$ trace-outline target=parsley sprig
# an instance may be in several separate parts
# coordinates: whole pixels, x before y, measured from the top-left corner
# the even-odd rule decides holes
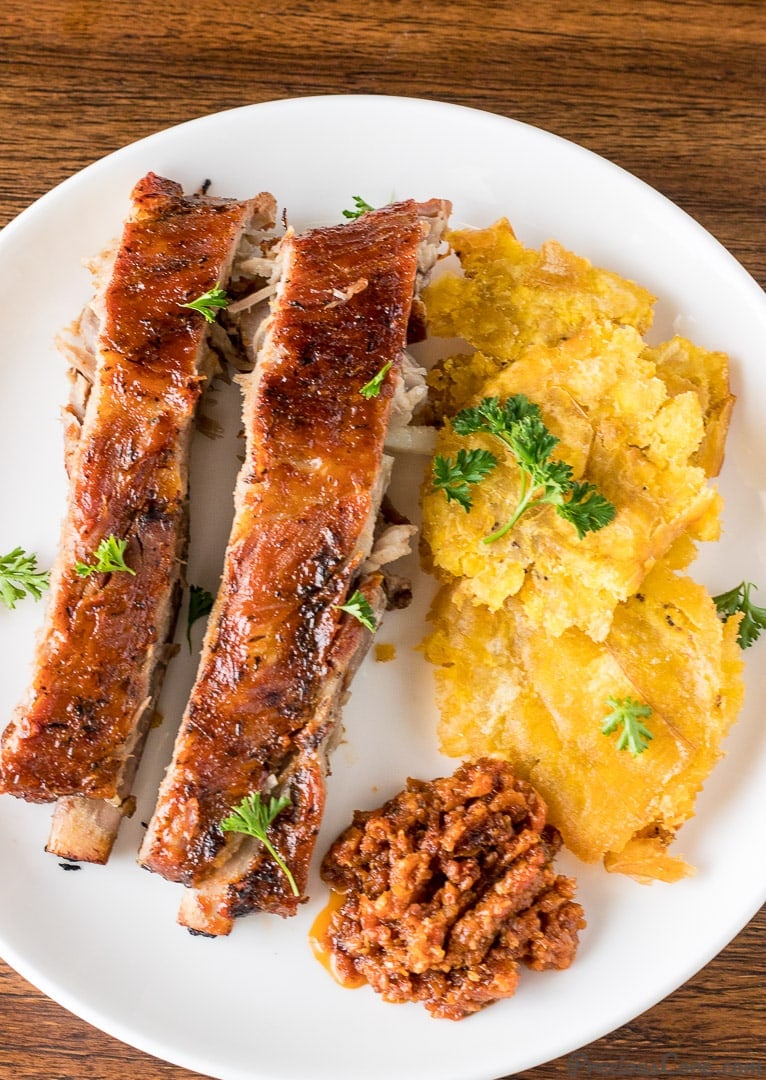
[[[345,604],[337,605],[338,609],[349,614],[356,619],[367,629],[374,632],[376,625],[374,613],[370,604],[364,595],[357,589],[349,598]]]
[[[191,309],[201,314],[207,322],[211,323],[215,321],[216,315],[219,310],[224,309],[228,306],[230,299],[225,291],[217,283],[214,287],[193,300],[180,305],[181,307]]]
[[[135,571],[125,563],[124,554],[128,543],[127,539],[119,539],[111,534],[101,540],[95,552],[94,561],[88,564],[81,562],[75,563],[75,572],[82,577],[88,577],[95,572],[102,573],[125,572],[135,576]]]
[[[375,209],[361,197],[357,195],[352,198],[355,209],[351,210],[342,210],[343,218],[354,220],[360,217],[365,213]]]
[[[219,823],[223,832],[233,832],[251,836],[262,842],[264,846],[286,877],[294,895],[299,896],[300,892],[290,870],[269,839],[267,834],[269,826],[279,814],[291,804],[290,798],[285,795],[278,797],[270,796],[267,804],[262,802],[260,792],[255,792],[250,794]]]
[[[468,450],[462,449],[458,450],[455,461],[447,457],[437,455],[434,461],[434,488],[443,490],[448,501],[456,501],[468,511],[472,505],[470,487],[479,482],[497,466],[497,458],[489,451],[477,448]]]
[[[377,373],[370,381],[360,388],[359,393],[367,399],[370,399],[379,396],[385,377],[393,365],[393,361],[388,361]]]
[[[766,629],[766,608],[755,605],[750,598],[750,591],[758,588],[753,583],[742,581],[738,586],[713,598],[720,618],[725,622],[736,613],[743,613],[743,618],[740,623],[737,640],[742,649],[748,648],[757,640],[762,630]]]
[[[48,571],[42,571],[37,569],[37,555],[25,552],[21,547],[17,547],[4,556],[0,556],[0,600],[11,610],[15,609],[16,602],[28,595],[36,600],[40,599],[43,591],[49,587],[50,575]]]
[[[642,721],[653,714],[650,705],[640,703],[628,696],[624,698],[609,697],[606,704],[612,711],[604,718],[601,730],[602,734],[609,735],[622,726],[616,745],[617,750],[628,749],[633,756],[639,756],[648,746],[653,736],[651,732]]]
[[[186,636],[190,651],[192,647],[191,640],[191,629],[195,622],[207,616],[212,609],[214,601],[213,595],[201,586],[190,584],[189,589],[189,600],[187,618],[187,631]]]
[[[598,531],[612,521],[616,512],[615,508],[591,483],[573,480],[571,465],[550,457],[559,440],[548,429],[542,419],[539,407],[521,393],[502,402],[496,397],[486,397],[476,406],[461,410],[452,420],[453,428],[458,435],[488,434],[498,439],[513,456],[521,471],[521,485],[518,503],[511,517],[493,533],[483,538],[484,543],[495,542],[511,530],[525,511],[535,504],[548,503],[554,506],[558,514],[573,525],[580,539],[589,531]],[[485,450],[480,457],[458,452],[455,460],[438,455],[434,462],[433,490],[444,489],[447,499],[454,498],[467,510],[471,509],[470,486],[480,481],[498,463],[495,455]]]

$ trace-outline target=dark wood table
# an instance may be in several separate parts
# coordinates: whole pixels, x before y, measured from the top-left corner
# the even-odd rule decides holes
[[[0,24],[0,226],[52,186],[95,159],[158,129],[210,112],[279,97],[329,93],[386,93],[433,98],[491,110],[553,131],[608,157],[662,191],[713,233],[763,286],[766,282],[766,8],[761,0],[622,0],[491,3],[478,0],[382,0],[372,5],[329,0],[276,5],[230,0],[225,6],[193,0],[36,0],[5,0]],[[624,1027],[575,1054],[522,1074],[535,1080],[568,1076],[659,1076],[766,1077],[766,913],[764,909],[716,959],[674,995]],[[0,961],[0,1076],[22,1080],[126,1080],[191,1080],[193,1073],[152,1059],[96,1031],[38,993]]]

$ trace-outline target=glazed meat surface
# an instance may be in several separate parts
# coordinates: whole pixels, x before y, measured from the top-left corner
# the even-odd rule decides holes
[[[273,823],[269,835],[303,892],[324,802],[325,755],[337,725],[341,698],[372,635],[340,608],[358,586],[366,590],[373,607],[382,612],[380,576],[360,581],[360,569],[370,548],[379,498],[384,439],[411,307],[423,234],[422,207],[409,201],[369,213],[349,224],[284,238],[281,252],[282,276],[254,373],[245,380],[246,457],[235,492],[235,516],[218,597],[211,615],[196,682],[140,857],[146,867],[196,890],[185,898],[180,921],[204,933],[228,933],[233,917],[256,908],[294,915],[298,902],[281,871],[255,839],[221,831],[220,821],[250,793],[276,790],[288,796],[291,804]],[[359,391],[388,364],[393,364],[377,396],[366,397]],[[431,214],[444,213],[440,203],[429,208]]]
[[[106,802],[119,810],[149,718],[172,631],[186,546],[187,454],[193,416],[208,370],[205,321],[200,314],[181,306],[227,279],[238,242],[256,212],[274,212],[271,196],[243,202],[184,196],[180,185],[149,173],[133,190],[133,212],[126,224],[104,290],[89,313],[90,341],[79,340],[81,372],[88,369],[86,398],[67,412],[68,506],[29,692],[4,732],[0,760],[0,790],[34,801],[50,801],[61,795]],[[92,564],[100,542],[112,536],[126,541],[125,562],[132,572],[77,574],[76,563]]]
[[[409,780],[405,790],[377,810],[355,813],[353,823],[334,843],[322,862],[322,878],[343,897],[342,906],[332,915],[324,943],[332,955],[334,970],[341,982],[357,986],[361,977],[389,1002],[419,1001],[433,1016],[459,1020],[515,992],[521,964],[537,970],[567,968],[574,958],[584,920],[582,908],[574,899],[575,881],[556,874],[552,861],[561,844],[559,833],[546,823],[546,804],[530,785],[515,777],[508,762],[486,758],[461,766],[453,776],[432,781]]]

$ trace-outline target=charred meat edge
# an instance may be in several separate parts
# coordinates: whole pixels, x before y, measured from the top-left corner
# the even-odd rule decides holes
[[[222,834],[216,823],[200,830],[194,796],[174,799],[184,768],[184,755],[191,752],[184,742],[184,733],[196,725],[194,691],[189,709],[139,859],[148,868],[190,886],[182,902],[179,921],[194,932],[214,936],[230,932],[235,917],[253,910],[267,910],[285,916],[294,914],[301,899],[292,895],[279,869],[257,840],[237,834]],[[288,793],[293,803],[275,822],[269,835],[293,871],[302,893],[324,804],[324,777],[328,769],[328,754],[340,731],[340,710],[352,678],[371,641],[372,633],[351,617],[337,615],[329,620],[334,636],[322,659],[322,671],[313,701],[313,714],[304,717],[290,740],[262,766],[258,787],[264,793]],[[424,204],[407,203],[418,227],[414,239],[416,257],[405,311],[399,313],[401,334],[389,358],[395,361],[387,391],[375,407],[382,409],[378,470],[369,492],[369,512],[342,570],[340,602],[358,588],[366,596],[378,622],[386,605],[385,585],[380,566],[406,552],[413,527],[398,522],[376,531],[377,512],[390,474],[391,459],[381,454],[386,425],[391,415],[390,398],[400,392],[402,360],[410,304],[436,260],[450,207],[445,201],[433,200]],[[280,283],[271,317],[258,337],[263,343],[253,375],[246,382],[244,413],[248,437],[248,464],[262,417],[257,416],[259,381],[268,383],[267,368],[275,361],[269,335],[282,303],[283,287]],[[227,573],[210,619],[198,679],[198,687],[213,652],[230,644],[218,632],[226,612]],[[353,301],[358,291],[347,286],[330,294],[340,302],[341,319],[358,320]],[[237,506],[246,499],[257,478],[246,463],[238,481]],[[294,271],[289,257],[291,239],[286,237],[281,254],[283,282]],[[197,865],[192,857],[187,868],[178,849],[186,842],[197,845]],[[391,311],[385,311],[380,319],[390,325]],[[365,268],[360,264],[357,280],[365,280]],[[215,850],[198,850],[204,847],[212,839]],[[321,392],[321,388],[307,386],[307,392]],[[237,515],[230,545],[237,533]]]
[[[130,792],[169,656],[180,597],[187,544],[187,471],[192,419],[203,385],[218,367],[204,319],[179,305],[229,278],[238,254],[250,255],[262,231],[273,226],[277,205],[267,193],[245,202],[185,196],[179,184],[150,173],[133,188],[133,214],[126,224],[121,242],[92,262],[95,296],[58,344],[70,362],[71,401],[64,411],[65,461],[70,482],[69,504],[44,624],[37,646],[35,681],[3,739],[2,789],[33,801],[50,801],[59,795],[46,850],[76,861],[107,862],[123,816],[131,814],[134,804]],[[110,617],[144,624],[144,640],[116,674],[129,685],[121,700],[123,725],[112,746],[98,751],[112,757],[108,779],[93,779],[87,768],[87,742],[99,724],[98,713],[110,710],[109,671],[103,672],[101,701],[78,701],[46,716],[44,680],[56,675],[55,652],[71,654],[64,662],[73,696],[77,683],[77,611],[81,604],[102,606],[101,625]],[[155,447],[143,443],[150,463],[143,471],[138,463],[136,488],[121,490],[118,482],[94,492],[100,470],[113,469],[120,455],[130,460],[132,447],[109,440],[110,428],[124,436],[127,428],[119,423],[131,409],[138,424],[165,426],[167,444],[152,458]],[[138,569],[137,576],[96,574],[84,583],[73,574],[74,561],[97,546],[99,527],[120,522],[129,541],[127,561]],[[83,752],[81,776],[69,773],[60,785],[52,773],[31,776],[28,788],[13,775],[17,752],[24,761],[24,731],[43,732],[43,746],[54,759],[80,743]],[[165,572],[163,581],[152,581],[151,596],[142,595],[141,571],[155,561]],[[145,312],[131,301],[137,290],[150,300],[155,321],[147,331]],[[116,396],[107,373],[119,365],[129,374]],[[66,732],[71,714],[83,722],[79,730]],[[111,622],[109,632],[125,633]]]

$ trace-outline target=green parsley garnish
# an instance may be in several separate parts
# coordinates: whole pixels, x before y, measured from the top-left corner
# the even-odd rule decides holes
[[[337,605],[338,609],[349,614],[359,621],[364,627],[371,631],[375,630],[376,626],[374,613],[366,597],[357,589],[345,604],[341,605]]]
[[[753,583],[743,581],[733,589],[713,598],[720,618],[725,622],[734,614],[741,612],[744,616],[740,623],[737,640],[742,649],[747,648],[757,640],[762,630],[766,628],[766,608],[756,606],[750,599],[750,590],[758,588]]]
[[[101,540],[96,550],[93,563],[89,564],[77,562],[75,566],[76,573],[82,577],[87,577],[96,572],[102,573],[125,572],[135,576],[135,571],[124,562],[124,554],[127,547],[128,541],[123,539],[117,539],[113,534]]]
[[[49,587],[50,575],[48,571],[37,570],[37,555],[27,554],[22,548],[18,547],[0,558],[0,599],[9,609],[13,610],[17,601],[30,594],[35,600],[41,599],[42,591]]]
[[[254,792],[249,795],[221,821],[220,828],[225,832],[233,832],[251,836],[261,841],[286,877],[294,895],[299,896],[300,892],[291,872],[268,838],[267,833],[268,827],[285,808],[291,805],[291,800],[287,795],[277,798],[271,795],[267,805],[262,804],[260,792]]]
[[[367,203],[364,199],[359,196],[353,196],[354,210],[343,210],[342,213],[344,218],[351,219],[356,219],[360,217],[365,213],[374,209],[371,205]]]
[[[230,301],[225,291],[217,283],[213,288],[191,301],[179,306],[200,312],[206,321],[210,323],[214,322],[218,310],[226,308]]]
[[[359,393],[367,399],[377,397],[380,393],[385,377],[393,365],[393,361],[388,361],[368,383],[361,387]]]
[[[472,506],[470,487],[478,482],[496,467],[498,459],[489,451],[480,449],[458,450],[455,460],[439,455],[434,459],[433,490],[443,490],[448,501],[458,501],[468,512]]]
[[[530,506],[545,503],[553,504],[558,514],[574,526],[580,539],[589,531],[598,531],[612,521],[616,512],[615,508],[592,484],[573,480],[571,466],[564,461],[551,459],[551,453],[559,441],[548,429],[542,419],[539,407],[520,393],[501,403],[497,397],[486,397],[476,406],[461,410],[451,422],[458,435],[481,433],[494,436],[511,452],[521,470],[521,487],[518,504],[511,518],[483,540],[486,544],[498,540],[508,532]],[[470,510],[470,500],[464,487],[477,482],[471,474],[480,471],[479,480],[491,470],[490,458],[496,465],[497,459],[491,454],[482,458],[460,458],[459,452],[456,460],[437,456],[434,463],[434,488],[444,488],[448,498],[454,497]]]
[[[207,616],[212,609],[214,599],[213,595],[202,587],[192,584],[189,588],[189,600],[187,618],[187,640],[190,652],[192,647],[191,640],[191,627],[198,620]]]
[[[653,736],[651,731],[641,722],[652,714],[651,706],[636,701],[630,697],[622,698],[608,697],[607,704],[612,711],[604,718],[601,733],[607,735],[612,734],[621,724],[623,728],[616,743],[617,750],[628,749],[634,757],[641,754],[647,747]]]

